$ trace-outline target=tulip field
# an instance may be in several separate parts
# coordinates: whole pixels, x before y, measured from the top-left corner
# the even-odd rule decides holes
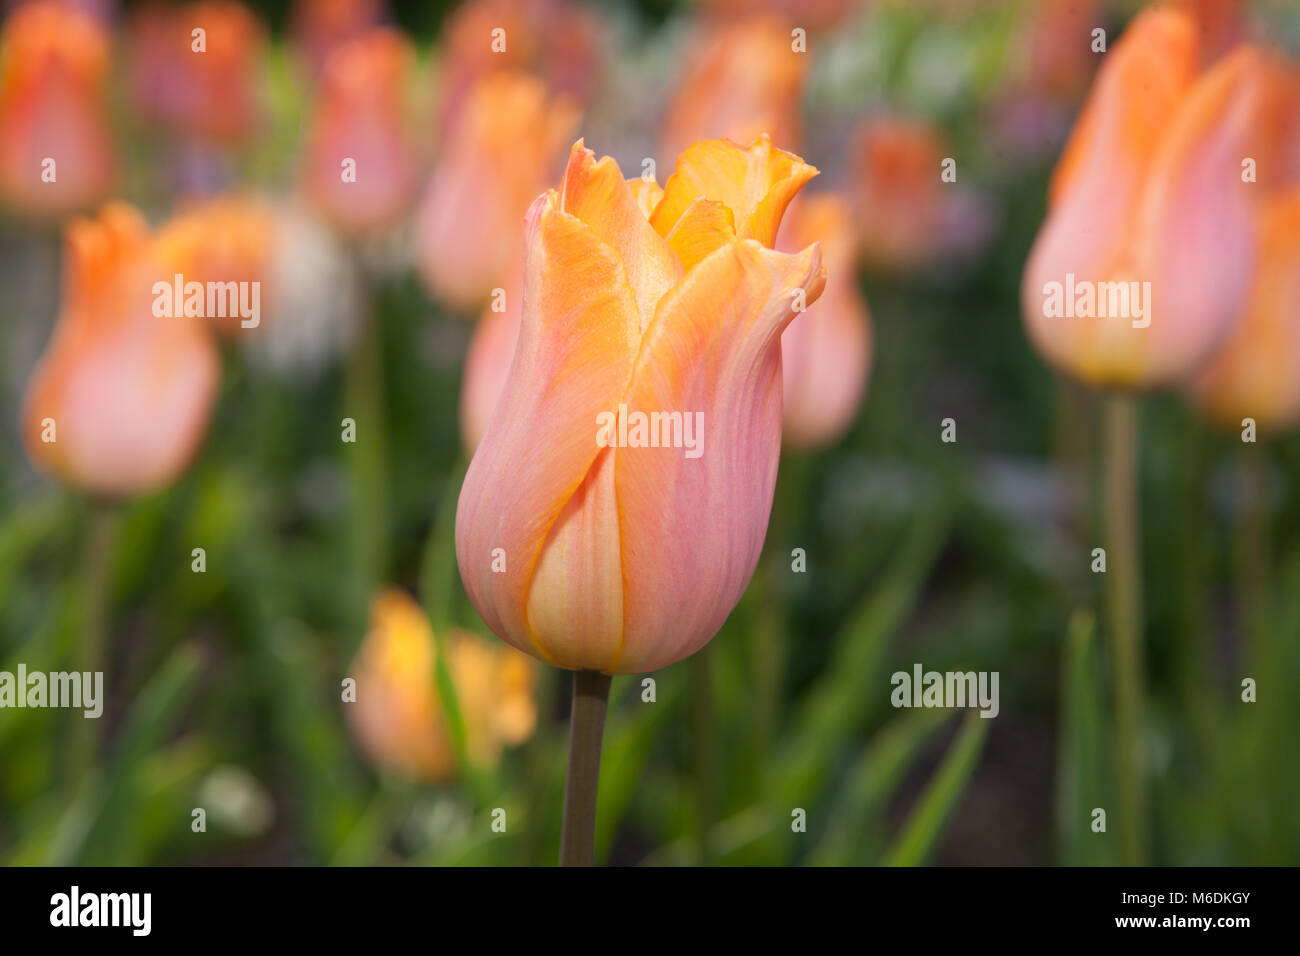
[[[0,0],[0,865],[47,866],[699,866],[1262,867],[1300,864],[1300,4],[1280,0],[468,0],[464,2]],[[75,894],[54,905],[51,926],[86,911]]]

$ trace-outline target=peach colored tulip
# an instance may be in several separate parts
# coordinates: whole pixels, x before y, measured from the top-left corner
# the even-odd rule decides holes
[[[423,278],[434,296],[465,312],[476,310],[505,279],[510,264],[519,258],[523,215],[549,181],[577,121],[577,112],[568,100],[550,98],[540,80],[520,72],[502,72],[487,75],[473,91],[443,147],[416,216],[417,261]]]
[[[747,143],[765,132],[776,143],[795,144],[801,141],[799,114],[809,54],[793,51],[790,25],[777,16],[757,16],[735,21],[718,21],[703,28],[666,117],[663,139],[665,156],[676,156],[691,143],[706,138],[725,137]]]
[[[426,615],[407,593],[391,588],[376,596],[371,606],[371,627],[352,665],[351,675],[356,681],[356,700],[345,705],[354,733],[369,758],[377,767],[406,777],[431,782],[447,781],[458,773],[456,755],[435,683],[436,642]],[[447,661],[467,735],[467,748],[472,761],[481,765],[496,764],[503,745],[520,743],[532,734],[537,720],[533,694],[535,664],[525,656],[462,631],[452,631],[446,642]]]
[[[267,46],[266,29],[244,5],[230,0],[203,0],[181,8],[154,4],[138,8],[131,20],[128,43],[131,94],[141,113],[188,139],[213,143],[236,144],[245,142],[256,132],[263,113],[260,92]],[[194,29],[203,29],[203,52],[195,51]]]
[[[819,194],[799,198],[790,208],[778,248],[795,250],[820,241],[828,277],[823,295],[798,320],[790,324],[782,336],[784,416],[782,437],[785,448],[800,450],[818,450],[839,440],[855,419],[867,386],[871,354],[871,332],[868,306],[859,289],[855,269],[854,227],[848,203],[834,194]]]
[[[1300,188],[1296,188],[1271,201],[1261,219],[1259,262],[1244,316],[1207,369],[1198,376],[1191,390],[1195,403],[1212,422],[1239,430],[1245,417],[1253,419],[1261,431],[1278,432],[1293,427],[1300,419]]]
[[[746,149],[726,139],[697,143],[683,153],[648,221],[616,164],[575,144],[561,186],[538,198],[527,216],[524,309],[514,367],[460,492],[456,530],[458,562],[467,593],[492,631],[519,649],[561,667],[627,674],[661,668],[694,653],[717,632],[751,578],[765,536],[780,449],[781,409],[780,336],[801,299],[814,302],[826,280],[816,244],[793,256],[771,249],[787,203],[816,170],[762,138]],[[681,428],[664,426],[676,412]]]
[[[941,181],[942,163],[951,153],[940,130],[924,120],[890,115],[877,115],[861,123],[855,132],[850,157],[850,186],[858,232],[859,255],[872,269],[907,271],[926,264],[944,248],[951,214],[950,198],[955,187]]]
[[[565,0],[471,0],[454,9],[442,30],[438,127],[446,136],[461,123],[460,113],[468,107],[468,97],[486,76],[498,72],[525,71],[541,79],[546,89],[580,106],[590,99],[601,65],[601,23],[590,6]]]
[[[733,19],[766,13],[778,15],[810,31],[823,31],[839,25],[865,5],[859,0],[705,0],[702,4],[709,17],[719,19]]]
[[[93,20],[51,1],[24,6],[7,20],[0,38],[0,202],[32,218],[56,219],[90,207],[104,198],[115,180],[116,156],[103,93],[109,51],[107,36]]]
[[[234,308],[226,308],[227,316],[207,316],[215,329],[224,335],[258,330],[274,294],[269,282],[272,259],[276,250],[277,226],[272,206],[252,195],[232,193],[185,207],[159,229],[158,244],[165,266],[164,279],[181,273],[185,281],[231,283],[257,283],[259,315],[254,326]]]
[[[115,499],[154,491],[173,481],[192,459],[206,431],[218,385],[220,366],[214,343],[202,320],[155,316],[152,284],[165,277],[165,267],[138,212],[122,204],[109,204],[96,220],[74,220],[67,229],[64,301],[51,344],[28,384],[22,418],[27,452],[34,463],[88,494]]]
[[[416,187],[416,156],[407,121],[407,85],[415,60],[409,42],[395,30],[376,29],[338,48],[328,61],[314,109],[303,159],[302,182],[308,201],[341,233],[351,236],[366,235],[395,225],[406,214]]]
[[[1260,186],[1243,181],[1243,157],[1259,156],[1263,147],[1261,121],[1275,95],[1271,66],[1258,52],[1245,47],[1225,58],[1198,80],[1196,33],[1191,19],[1167,7],[1143,13],[1110,51],[1053,179],[1049,214],[1030,255],[1022,285],[1022,303],[1028,332],[1036,348],[1058,369],[1100,387],[1148,388],[1172,384],[1197,371],[1231,331],[1244,303],[1255,263],[1251,206]]]

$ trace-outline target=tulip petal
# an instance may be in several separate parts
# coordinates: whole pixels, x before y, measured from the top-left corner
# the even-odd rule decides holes
[[[719,202],[732,211],[739,238],[754,238],[769,248],[774,244],[782,216],[789,202],[802,186],[817,174],[817,170],[792,154],[773,147],[770,138],[764,134],[747,149],[725,138],[694,143],[679,156],[674,174],[668,179],[662,199],[651,218],[651,224],[664,237],[699,197]]]
[[[619,447],[616,456],[616,486],[622,542],[625,644],[610,672],[630,673],[656,669],[694,652],[716,633],[750,580],[764,539],[773,494],[781,436],[781,365],[779,336],[792,317],[797,289],[812,303],[826,281],[816,245],[791,256],[742,240],[720,249],[699,264],[664,298],[645,337],[625,402],[629,413],[682,413],[683,419],[704,415],[699,456],[689,458],[685,447]]]
[[[687,270],[725,244],[735,241],[736,236],[733,212],[722,203],[701,198],[694,201],[672,227],[666,238]]]
[[[590,225],[560,210],[558,193],[551,191],[539,198],[529,212],[523,319],[509,380],[468,471],[457,509],[457,556],[466,590],[493,632],[519,649],[553,660],[532,630],[524,610],[529,587],[544,544],[570,499],[583,485],[600,451],[596,442],[597,414],[613,406],[626,389],[640,339],[640,318],[636,300],[621,261]],[[494,552],[507,563],[503,572],[493,571]]]
[[[616,252],[622,260],[640,311],[642,329],[651,322],[656,304],[666,291],[681,278],[682,267],[669,244],[652,228],[614,160],[607,156],[598,161],[579,139],[572,149],[560,191],[560,204],[563,211],[585,222],[600,240]]]
[[[647,180],[641,177],[635,177],[627,180],[628,185],[639,208],[648,221],[663,196],[663,188],[653,179]]]

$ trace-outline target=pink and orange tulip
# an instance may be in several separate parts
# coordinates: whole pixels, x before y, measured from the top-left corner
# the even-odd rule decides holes
[[[95,220],[74,220],[67,229],[64,301],[51,344],[28,384],[22,416],[25,445],[34,464],[92,496],[114,499],[148,493],[171,483],[190,462],[205,435],[219,382],[220,362],[210,334],[201,319],[155,316],[152,283],[166,277],[166,262],[136,210],[122,204],[109,204]]]
[[[352,675],[356,681],[356,700],[347,705],[351,726],[364,752],[378,768],[409,778],[429,782],[443,782],[455,777],[460,768],[435,683],[436,642],[426,615],[410,596],[398,589],[388,589],[372,601],[370,629],[354,661]],[[448,667],[466,731],[468,756],[479,765],[495,765],[504,746],[521,743],[532,734],[537,720],[533,692],[535,666],[531,660],[509,648],[493,645],[465,631],[453,631],[445,642]]]
[[[614,162],[575,145],[561,185],[538,198],[527,215],[524,309],[513,369],[462,487],[456,522],[457,561],[469,596],[492,631],[516,648],[560,667],[615,673],[641,672],[666,666],[699,650],[720,628],[754,573],[769,517],[781,442],[781,334],[801,303],[815,302],[826,280],[818,245],[791,255],[772,250],[785,207],[816,170],[762,138],[746,149],[724,139],[697,143],[684,152],[647,220],[643,210],[657,190],[627,185]],[[653,439],[634,428],[656,419],[662,427]],[[684,430],[696,426],[694,453]]]
[[[56,220],[94,205],[107,196],[116,174],[116,151],[107,117],[104,89],[109,54],[108,37],[95,21],[54,2],[38,2],[16,11],[6,22],[0,38],[0,202],[31,218]]]
[[[1143,389],[1175,384],[1200,369],[1231,331],[1243,307],[1255,261],[1253,210],[1259,184],[1243,181],[1243,159],[1262,156],[1267,124],[1262,121],[1277,105],[1276,69],[1259,51],[1240,47],[1199,78],[1196,30],[1190,18],[1172,9],[1160,8],[1141,14],[1109,53],[1052,181],[1049,215],[1032,250],[1023,279],[1022,304],[1030,339],[1057,369],[1095,386]]]
[[[395,225],[406,214],[417,184],[417,157],[407,118],[407,84],[414,65],[414,54],[408,41],[397,31],[378,28],[336,49],[327,64],[310,124],[301,177],[305,196],[321,216],[345,236],[366,236]]]
[[[440,299],[463,311],[475,311],[506,278],[510,265],[520,257],[521,221],[531,202],[543,191],[577,122],[577,111],[567,99],[551,97],[540,80],[520,72],[489,73],[470,93],[442,149],[416,216],[417,260],[427,287]]]
[[[857,416],[868,381],[871,356],[871,327],[868,306],[858,287],[855,269],[854,227],[848,203],[831,193],[798,198],[792,205],[782,231],[781,249],[798,250],[819,241],[828,276],[825,288],[819,300],[785,330],[781,339],[783,374],[783,444],[789,449],[810,451],[829,446],[841,438]]]

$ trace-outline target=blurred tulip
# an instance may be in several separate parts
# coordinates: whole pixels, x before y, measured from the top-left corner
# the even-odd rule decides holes
[[[942,162],[950,153],[939,129],[921,120],[883,115],[864,121],[855,133],[850,164],[850,178],[860,257],[869,267],[881,270],[910,270],[925,264],[945,248],[954,207],[949,199],[956,191],[941,180]]]
[[[296,0],[291,13],[289,31],[294,46],[302,56],[312,76],[318,76],[336,49],[380,26],[385,19],[386,11],[383,0]]]
[[[231,194],[188,206],[159,229],[158,246],[166,267],[164,278],[180,273],[186,281],[257,284],[259,313],[254,324],[242,317],[236,309],[227,309],[227,316],[207,316],[215,329],[226,336],[243,329],[251,330],[262,327],[261,322],[274,291],[268,288],[270,266],[276,243],[276,223],[272,206],[252,195]]]
[[[115,149],[105,109],[103,88],[109,53],[107,36],[93,20],[50,1],[25,5],[8,19],[0,36],[0,201],[31,218],[57,219],[92,206],[107,194],[115,177]]]
[[[458,771],[456,755],[435,684],[436,643],[426,615],[410,596],[396,588],[380,593],[372,603],[370,628],[350,671],[356,682],[356,700],[346,706],[352,728],[367,755],[377,767],[413,779],[436,782],[452,779]],[[519,743],[531,736],[537,721],[533,693],[535,664],[525,656],[462,631],[452,631],[446,642],[447,663],[467,733],[467,748],[472,761],[483,766],[497,763],[503,745]]]
[[[141,113],[184,139],[211,143],[238,144],[246,142],[256,131],[262,118],[261,87],[268,41],[263,26],[245,5],[229,0],[202,0],[180,8],[153,3],[138,8],[132,16],[129,27],[127,64],[132,98]],[[201,28],[202,51],[195,48],[200,41],[193,33]]]
[[[858,287],[855,269],[854,226],[847,201],[829,193],[798,198],[791,206],[777,248],[793,251],[820,242],[828,277],[822,297],[784,331],[781,341],[783,373],[783,444],[786,448],[807,451],[827,447],[840,439],[856,417],[868,380],[871,352],[871,333],[868,306]]]
[[[1271,201],[1261,219],[1258,264],[1244,316],[1207,369],[1197,377],[1191,390],[1196,405],[1214,423],[1239,430],[1245,417],[1253,419],[1261,431],[1278,433],[1292,427],[1300,420],[1300,187]]]
[[[415,60],[409,42],[395,30],[377,29],[338,48],[328,61],[312,116],[303,159],[302,180],[306,197],[327,221],[346,236],[362,236],[393,226],[406,214],[416,187],[416,157],[407,122],[407,85]]]
[[[1028,260],[1022,287],[1022,304],[1029,335],[1040,352],[1060,370],[1100,387],[1148,388],[1175,383],[1196,371],[1230,332],[1242,308],[1255,264],[1251,205],[1259,184],[1244,181],[1243,158],[1260,156],[1266,140],[1261,119],[1277,101],[1274,70],[1257,51],[1242,47],[1197,81],[1198,55],[1194,25],[1186,16],[1166,7],[1142,14],[1110,51],[1052,182],[1049,214]]]
[[[468,96],[466,106],[443,146],[417,214],[416,237],[418,265],[428,287],[438,298],[466,312],[478,308],[504,280],[511,262],[519,259],[523,216],[529,205],[545,188],[579,117],[568,100],[550,98],[540,80],[520,72],[491,73]]]
[[[22,419],[26,447],[31,461],[93,497],[116,498],[148,493],[172,482],[192,459],[205,434],[218,387],[220,365],[214,343],[201,320],[182,317],[155,316],[152,283],[170,277],[139,213],[124,204],[109,204],[95,220],[73,220],[66,233],[64,302],[50,346],[28,384]]]
[[[806,75],[807,54],[792,49],[791,26],[776,16],[758,16],[737,21],[717,21],[705,27],[692,53],[665,120],[664,156],[676,156],[692,143],[706,138],[727,137],[741,143],[749,143],[764,132],[776,143],[795,144],[801,141],[800,107]]]
[[[539,77],[548,89],[578,105],[585,104],[592,93],[600,65],[600,23],[590,6],[565,0],[471,0],[452,11],[442,31],[438,128],[445,136],[461,125],[460,112],[467,108],[471,94],[485,77],[496,72],[523,71]]]
[[[480,317],[466,354],[460,399],[460,427],[462,443],[468,455],[472,456],[483,436],[505,385],[518,341],[522,310],[522,275],[517,267],[512,277],[503,287],[503,309],[494,309],[490,303]]]
[[[1202,64],[1210,63],[1245,39],[1247,34],[1246,14],[1249,5],[1248,0],[1173,0],[1175,5],[1195,20],[1199,36],[1199,46]]]
[[[456,535],[459,567],[470,598],[493,632],[519,649],[564,668],[633,674],[666,666],[699,650],[719,629],[751,578],[767,528],[780,449],[781,415],[780,335],[801,301],[814,302],[826,281],[817,245],[791,256],[771,249],[786,205],[816,170],[762,138],[746,149],[726,139],[696,143],[680,157],[648,222],[615,163],[575,144],[561,186],[540,196],[528,213],[522,326],[510,378],[467,474],[458,505]],[[634,420],[676,416],[681,426],[636,438]],[[628,426],[613,434],[616,415]]]
[[[703,0],[702,5],[710,16],[719,20],[738,18],[766,13],[774,14],[791,21],[792,27],[796,25],[811,31],[826,30],[840,24],[857,10],[866,5],[859,0]]]

